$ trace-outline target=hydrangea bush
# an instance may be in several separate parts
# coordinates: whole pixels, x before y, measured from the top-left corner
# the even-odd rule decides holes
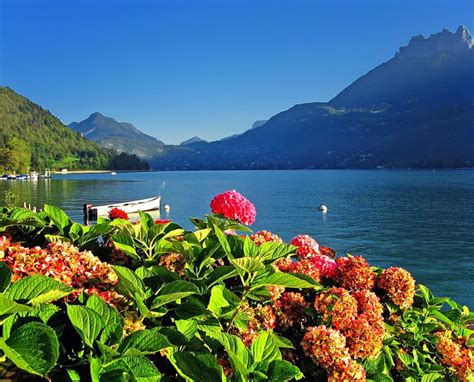
[[[248,228],[256,219],[255,205],[233,189],[217,196],[211,202],[211,214],[201,219],[191,219],[196,229],[188,231],[169,220],[156,220],[144,213],[133,223],[124,211],[114,209],[107,219],[100,219],[95,226],[83,226],[72,221],[59,209],[49,205],[39,214],[19,208],[4,208],[0,214],[0,324],[0,380],[105,381],[286,381],[303,379],[311,381],[473,381],[474,359],[472,350],[474,331],[469,328],[474,316],[468,309],[447,298],[435,298],[426,286],[417,284],[408,271],[397,267],[383,269],[370,265],[362,256],[340,256],[308,235],[298,235],[287,244],[277,235],[268,231],[253,232]]]

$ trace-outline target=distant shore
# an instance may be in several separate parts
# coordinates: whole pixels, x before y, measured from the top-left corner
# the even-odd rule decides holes
[[[52,172],[52,174],[57,175],[79,174],[96,174],[107,173],[111,173],[114,171],[110,170],[72,170],[70,171],[64,172],[60,171],[56,171]]]

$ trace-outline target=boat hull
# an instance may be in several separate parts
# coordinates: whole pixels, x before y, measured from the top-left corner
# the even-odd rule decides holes
[[[93,206],[89,204],[84,205],[84,215],[90,219],[93,219],[102,216],[107,216],[112,208],[118,208],[122,210],[128,214],[135,213],[141,211],[145,212],[146,211],[159,210],[160,208],[161,196],[158,196],[150,198],[126,202],[100,206]]]

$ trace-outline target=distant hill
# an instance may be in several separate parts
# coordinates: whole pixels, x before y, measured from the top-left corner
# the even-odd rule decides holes
[[[196,136],[193,137],[184,141],[179,144],[182,146],[184,146],[192,144],[198,142],[208,142]]]
[[[148,168],[147,164],[136,157],[128,155],[118,157],[115,151],[102,148],[95,143],[84,138],[80,134],[69,129],[56,117],[46,110],[10,89],[6,87],[0,87],[0,171],[25,171],[29,168],[37,170],[66,168],[71,169],[143,169]]]
[[[118,151],[136,155],[142,158],[149,158],[163,152],[165,147],[163,142],[142,132],[132,124],[125,122],[119,122],[96,111],[86,119],[80,122],[72,122],[69,127],[80,133],[86,138],[94,141],[104,147],[112,148]]]
[[[447,167],[474,166],[474,51],[472,38],[467,28],[460,26],[455,33],[444,30],[429,37],[416,36],[391,59],[370,71],[350,85],[329,102],[319,102],[297,105],[270,118],[267,122],[240,135],[209,143],[199,142],[192,144],[192,152],[165,155],[151,162],[155,169],[259,169],[286,168],[373,168],[378,166],[395,167]]]

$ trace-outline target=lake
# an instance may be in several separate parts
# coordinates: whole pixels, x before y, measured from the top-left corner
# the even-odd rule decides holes
[[[149,197],[159,194],[163,195],[163,202],[171,205],[170,218],[189,228],[188,216],[201,216],[209,212],[209,203],[214,195],[228,189],[235,189],[242,193],[256,205],[258,221],[251,227],[255,230],[267,229],[277,233],[287,240],[300,233],[312,235],[320,242],[337,250],[339,254],[350,253],[367,257],[371,264],[386,267],[394,265],[406,267],[419,282],[428,285],[438,296],[448,296],[474,309],[474,171],[470,170],[302,170],[298,171],[242,171],[133,173],[72,175],[55,175],[53,179],[34,182],[0,181],[0,193],[8,188],[18,192],[22,200],[37,206],[47,203],[62,207],[75,219],[82,220],[82,204],[88,202],[97,205]],[[326,215],[318,211],[319,204],[325,204],[330,209]]]

